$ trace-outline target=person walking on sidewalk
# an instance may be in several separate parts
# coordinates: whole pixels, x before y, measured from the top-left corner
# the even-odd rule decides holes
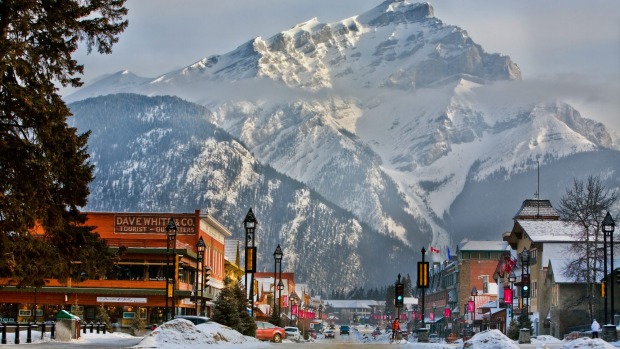
[[[598,338],[598,333],[600,330],[600,326],[598,322],[597,322],[595,318],[591,326],[592,336],[592,338]]]

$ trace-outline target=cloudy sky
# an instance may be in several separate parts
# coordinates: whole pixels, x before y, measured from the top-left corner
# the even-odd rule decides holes
[[[552,91],[575,105],[584,116],[603,122],[620,133],[620,0],[574,0],[552,1],[528,0],[508,1],[468,0],[439,0],[429,1],[435,10],[435,16],[447,24],[455,25],[467,30],[470,36],[488,52],[508,55],[520,66],[524,80],[542,81],[545,91]],[[81,50],[75,58],[86,67],[83,80],[87,82],[102,75],[127,69],[140,76],[153,77],[190,64],[210,55],[225,53],[257,36],[268,37],[314,17],[325,23],[333,22],[362,13],[380,4],[381,0],[183,0],[128,0],[126,5],[129,10],[129,27],[121,36],[111,55],[101,56],[96,54],[86,55]]]

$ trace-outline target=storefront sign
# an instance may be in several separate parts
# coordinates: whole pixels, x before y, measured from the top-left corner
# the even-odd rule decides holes
[[[97,297],[97,302],[100,303],[147,303],[147,298],[143,298],[123,297]]]
[[[196,234],[196,219],[194,216],[182,215],[168,215],[136,214],[135,213],[125,214],[119,213],[121,214],[115,214],[114,220],[115,228],[115,233],[126,233],[149,234],[155,233],[162,234],[166,234],[166,228],[171,217],[174,218],[177,228],[177,234]]]

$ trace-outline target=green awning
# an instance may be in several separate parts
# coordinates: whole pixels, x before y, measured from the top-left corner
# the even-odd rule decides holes
[[[57,314],[56,318],[59,319],[65,319],[76,320],[80,320],[80,318],[72,314],[65,310],[60,310]]]

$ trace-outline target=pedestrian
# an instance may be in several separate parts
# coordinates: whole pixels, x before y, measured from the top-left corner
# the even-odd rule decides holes
[[[400,330],[400,324],[398,320],[399,319],[394,319],[394,320],[392,323],[392,338],[393,340],[397,338],[396,336],[397,334]]]
[[[600,330],[600,326],[598,322],[597,322],[595,318],[591,326],[592,334],[592,338],[598,338],[598,333]]]

